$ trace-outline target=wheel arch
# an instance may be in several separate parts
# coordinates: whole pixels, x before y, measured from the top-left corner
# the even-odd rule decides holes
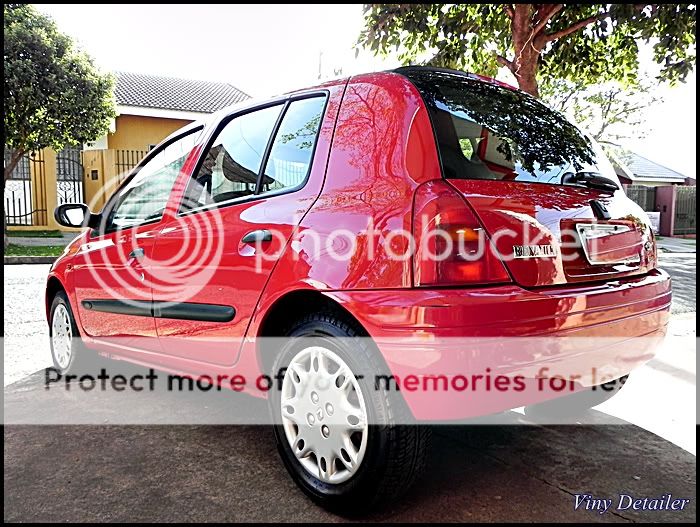
[[[340,316],[353,325],[366,336],[370,336],[363,324],[339,301],[330,294],[313,289],[298,289],[284,293],[274,300],[267,308],[255,333],[258,343],[257,350],[259,362],[265,372],[271,367],[275,357],[273,352],[264,346],[264,337],[276,337],[283,336],[284,329],[289,326],[289,322],[321,310],[325,310],[333,312]],[[293,317],[289,317],[289,313],[294,313]]]
[[[50,275],[47,280],[46,288],[45,293],[45,306],[47,321],[50,319],[50,314],[51,304],[55,296],[58,292],[62,291],[67,294],[67,290],[61,281],[54,275]]]

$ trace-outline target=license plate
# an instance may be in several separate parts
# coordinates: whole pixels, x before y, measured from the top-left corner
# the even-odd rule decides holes
[[[589,263],[593,265],[628,264],[638,264],[641,260],[642,238],[638,230],[628,225],[620,224],[603,224],[581,223],[576,226],[583,250]]]

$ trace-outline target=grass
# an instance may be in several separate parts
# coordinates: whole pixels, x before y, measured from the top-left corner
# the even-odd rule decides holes
[[[25,231],[21,231],[11,230],[7,232],[9,237],[16,237],[39,238],[51,238],[55,237],[59,238],[62,237],[62,232],[58,230],[47,230]]]
[[[63,253],[64,247],[63,245],[40,246],[25,246],[13,244],[8,244],[4,252],[4,256],[59,256]]]

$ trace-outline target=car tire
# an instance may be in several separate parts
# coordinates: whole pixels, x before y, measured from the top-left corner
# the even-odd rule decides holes
[[[374,389],[375,376],[388,370],[372,342],[357,325],[342,314],[330,311],[308,315],[293,323],[285,333],[287,337],[274,363],[273,374],[286,370],[282,389],[274,391],[269,398],[278,450],[288,472],[301,489],[316,502],[328,510],[347,515],[360,514],[398,497],[407,491],[423,470],[430,433],[429,427],[412,424],[405,403],[399,394],[390,390]],[[302,411],[297,418],[301,424],[290,424],[288,408],[282,413],[282,400],[285,395],[285,382],[292,382],[288,376],[296,370],[291,361],[305,360],[305,353],[316,353],[328,370],[332,369],[331,361],[342,362],[349,370],[354,378],[352,382],[337,372],[338,383],[348,381],[355,387],[347,389],[356,401],[349,403],[359,408],[364,403],[366,422],[366,429],[342,441],[341,437],[343,425],[332,425],[328,436],[324,437],[324,430],[320,421],[311,424],[302,420]],[[299,437],[307,433],[318,446],[317,451],[300,460],[293,450],[302,444],[303,440],[296,442],[293,436],[295,426]],[[328,452],[327,448],[336,448],[339,441],[354,451],[350,454],[339,448],[346,461],[330,455],[324,466],[325,453],[316,458],[316,452]],[[314,373],[313,359],[309,358],[309,375],[320,375],[324,368],[316,366],[319,371]],[[321,393],[321,398],[333,398],[333,388]],[[313,403],[314,393],[306,390],[302,393]],[[336,423],[342,420],[344,416],[336,415]],[[333,443],[329,446],[323,446],[324,441]],[[346,422],[354,422],[348,414]],[[319,409],[325,404],[321,399]],[[356,461],[356,466],[349,468]]]
[[[566,418],[579,416],[588,410],[605,402],[615,396],[623,387],[628,378],[628,374],[615,380],[562,397],[530,406],[525,409],[527,415],[534,417],[561,418]]]
[[[82,345],[81,337],[67,295],[61,290],[55,295],[51,304],[49,325],[50,345],[54,367],[61,375],[89,373],[95,369],[96,356]]]

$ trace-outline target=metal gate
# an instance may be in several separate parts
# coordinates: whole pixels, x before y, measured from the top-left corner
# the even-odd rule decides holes
[[[115,171],[118,182],[120,185],[129,174],[147,154],[149,152],[137,150],[118,150],[115,151]]]
[[[644,211],[649,212],[655,211],[656,199],[656,188],[642,185],[631,185],[626,188],[626,193],[629,198],[640,206]]]
[[[23,157],[13,171],[9,179],[5,182],[4,197],[4,211],[7,225],[20,226],[47,226],[46,182],[43,156],[41,152],[36,152]],[[11,151],[6,148],[4,152],[4,159],[5,165],[10,161]]]
[[[676,196],[674,230],[674,235],[696,234],[696,186],[678,186],[676,189]]]
[[[72,203],[80,203],[85,201],[84,188],[84,173],[82,161],[82,153],[81,149],[75,148],[67,148],[56,154],[56,158],[57,204]]]

